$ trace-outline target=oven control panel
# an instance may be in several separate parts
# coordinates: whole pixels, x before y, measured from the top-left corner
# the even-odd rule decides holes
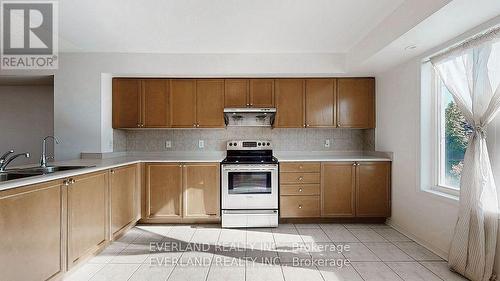
[[[272,144],[270,140],[233,140],[227,142],[227,150],[271,150],[272,148]]]

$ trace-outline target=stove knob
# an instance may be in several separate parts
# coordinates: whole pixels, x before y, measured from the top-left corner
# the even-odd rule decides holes
[[[257,143],[258,146],[262,146],[261,145],[260,141],[259,143]]]
[[[237,145],[236,141],[234,144],[233,142],[233,146],[237,146]]]
[[[233,146],[233,143],[229,143],[229,146]]]
[[[267,146],[270,146],[271,145],[269,141],[267,144]]]

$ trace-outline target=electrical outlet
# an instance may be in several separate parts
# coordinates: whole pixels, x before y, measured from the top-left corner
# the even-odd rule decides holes
[[[203,149],[204,147],[204,140],[199,140],[199,145],[198,145],[200,149]]]
[[[165,141],[165,148],[168,149],[172,147],[172,142],[170,140],[166,140],[168,141]]]
[[[330,140],[328,139],[326,139],[324,143],[324,147],[327,148],[331,147],[330,146]]]

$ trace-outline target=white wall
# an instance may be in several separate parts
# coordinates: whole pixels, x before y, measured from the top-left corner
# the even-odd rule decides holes
[[[31,152],[31,158],[27,159],[23,157],[16,160],[10,165],[38,163],[41,152],[41,142],[43,137],[54,134],[54,110],[53,105],[54,97],[52,85],[4,86],[0,85],[0,155],[6,151],[12,149],[18,153]],[[49,151],[52,151],[52,142],[50,142]]]

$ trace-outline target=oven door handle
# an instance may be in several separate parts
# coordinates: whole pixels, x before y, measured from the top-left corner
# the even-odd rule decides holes
[[[271,172],[279,170],[276,168],[223,168],[223,171],[233,171],[231,172],[238,171],[248,171],[265,172]]]

